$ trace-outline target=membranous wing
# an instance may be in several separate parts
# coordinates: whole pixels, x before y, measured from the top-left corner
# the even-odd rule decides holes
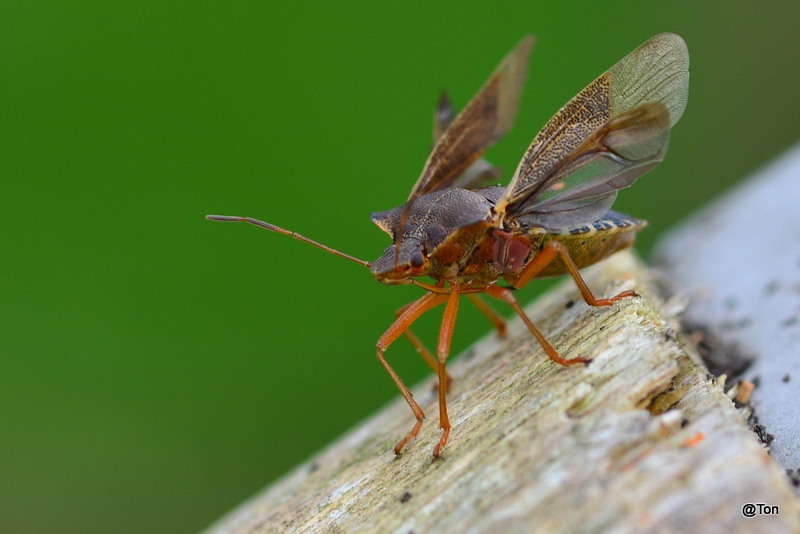
[[[595,80],[558,111],[535,138],[519,164],[509,185],[494,210],[500,218],[509,214],[528,224],[553,228],[569,226],[593,221],[606,213],[615,199],[618,190],[628,187],[662,160],[667,148],[670,128],[679,120],[685,108],[688,94],[689,64],[688,52],[684,41],[675,34],[660,34],[647,41]]]
[[[448,187],[468,189],[477,187],[490,182],[497,182],[501,175],[501,169],[491,164],[484,158],[480,157],[472,163],[460,174],[452,178]],[[455,118],[455,114],[447,93],[442,91],[434,113],[433,138],[433,147],[445,133]]]
[[[455,112],[449,97],[446,91],[441,91],[434,114],[433,127],[433,148],[450,126],[455,118]]]
[[[527,73],[528,58],[534,43],[533,36],[527,36],[506,56],[480,90],[460,113],[453,119],[449,103],[440,101],[434,121],[435,144],[418,180],[410,193],[409,200],[433,191],[454,186],[454,182],[470,168],[489,146],[501,138],[512,126],[518,110],[522,89]],[[468,178],[467,183],[475,182],[478,178]],[[445,123],[446,131],[441,132]]]

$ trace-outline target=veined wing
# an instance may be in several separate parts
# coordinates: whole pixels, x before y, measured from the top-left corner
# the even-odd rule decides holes
[[[494,209],[500,218],[508,213],[528,223],[546,226],[563,226],[590,221],[603,215],[613,202],[619,189],[627,187],[662,160],[667,147],[670,128],[679,120],[685,108],[688,94],[689,66],[688,52],[684,41],[675,34],[660,34],[647,41],[595,80],[559,110],[536,137],[522,159],[507,189]]]
[[[499,180],[502,170],[481,157],[472,163],[461,173],[452,177],[449,187],[469,189],[491,182]],[[442,91],[434,113],[433,130],[433,140],[434,146],[446,131],[455,118],[455,114],[452,105],[446,92]]]
[[[534,43],[534,36],[527,36],[506,56],[480,90],[460,113],[451,122],[444,133],[440,134],[417,182],[410,193],[409,200],[425,193],[452,186],[454,181],[477,160],[490,145],[502,137],[512,126],[517,113],[522,87],[526,78],[528,57]],[[435,119],[435,131],[442,123],[451,121],[444,110],[443,119]],[[441,111],[441,104],[437,111]]]

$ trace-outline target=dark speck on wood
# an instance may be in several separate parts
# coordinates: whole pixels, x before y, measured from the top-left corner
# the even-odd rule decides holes
[[[765,292],[768,296],[772,295],[776,293],[780,287],[780,283],[776,280],[771,280],[773,281],[768,282],[765,287]]]

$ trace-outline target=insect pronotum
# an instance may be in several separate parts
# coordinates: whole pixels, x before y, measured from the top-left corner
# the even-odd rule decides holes
[[[689,57],[685,42],[677,35],[666,33],[651,38],[589,84],[551,118],[526,150],[508,186],[481,186],[498,178],[500,172],[480,156],[510,129],[516,116],[534,37],[528,36],[512,49],[465,108],[457,116],[443,93],[434,115],[434,146],[406,203],[396,208],[372,214],[371,220],[392,237],[393,242],[375,262],[363,261],[288,230],[248,217],[209,215],[210,220],[249,223],[290,236],[370,268],[374,278],[385,284],[415,284],[426,291],[424,295],[398,311],[396,320],[377,341],[377,357],[413,411],[417,422],[394,449],[396,455],[418,434],[424,418],[423,411],[385,357],[385,352],[399,336],[406,334],[438,376],[440,438],[432,453],[438,458],[448,440],[451,428],[445,398],[450,381],[445,368],[461,295],[465,295],[504,333],[504,322],[477,295],[482,293],[505,302],[519,315],[552,361],[564,366],[587,362],[583,357],[562,357],[524,313],[511,292],[535,278],[571,274],[587,304],[604,307],[636,294],[629,289],[609,298],[595,298],[578,270],[633,244],[635,233],[647,223],[610,210],[619,189],[626,188],[659,163],[666,152],[671,127],[680,119],[687,101]],[[435,357],[408,329],[422,314],[443,303],[445,307]]]

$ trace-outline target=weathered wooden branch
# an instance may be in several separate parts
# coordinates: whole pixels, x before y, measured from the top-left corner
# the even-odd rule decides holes
[[[746,378],[759,384],[750,400],[761,422],[775,439],[770,445],[770,453],[777,461],[800,477],[800,333],[800,241],[796,235],[800,224],[800,212],[797,205],[800,193],[800,142],[675,229],[659,244],[657,262],[674,288],[689,297],[689,305],[683,316],[685,321],[703,330],[710,342],[723,346],[722,355],[734,356],[740,361],[724,362],[727,369],[738,369]]]
[[[611,295],[632,287],[643,296],[623,300],[610,308],[589,308],[568,279],[528,308],[528,313],[565,357],[591,357],[589,366],[562,367],[552,363],[522,324],[512,321],[506,340],[489,334],[449,366],[454,382],[448,397],[454,431],[442,459],[432,462],[431,451],[439,436],[435,395],[430,379],[413,390],[429,417],[416,440],[396,460],[391,448],[408,430],[414,419],[400,398],[211,527],[208,533],[326,532],[520,532],[800,532],[800,507],[784,474],[765,451],[719,383],[698,363],[682,337],[675,319],[666,313],[646,269],[630,253],[622,253],[585,271],[586,279],[598,295]],[[748,503],[776,506],[779,514],[744,517],[742,509]]]

